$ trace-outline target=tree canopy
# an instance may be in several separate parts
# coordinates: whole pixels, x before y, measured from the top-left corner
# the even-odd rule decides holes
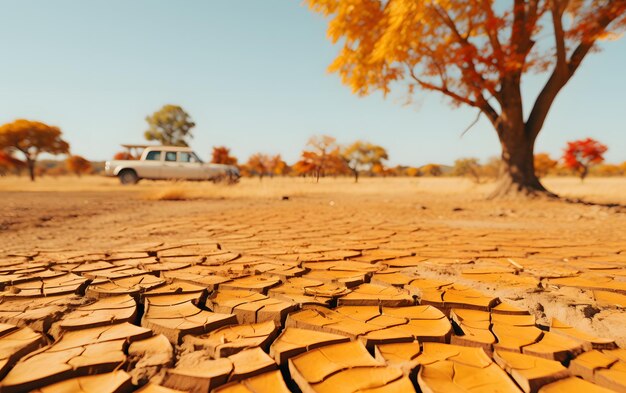
[[[513,0],[498,2],[491,0],[307,0],[309,7],[329,18],[328,36],[333,42],[342,45],[339,54],[329,67],[330,72],[337,72],[355,94],[365,95],[377,90],[387,94],[394,88],[403,85],[410,97],[419,90],[436,91],[448,97],[453,105],[465,105],[475,108],[491,122],[501,142],[503,166],[501,185],[496,191],[495,196],[522,192],[526,194],[548,194],[534,173],[533,151],[536,138],[556,97],[578,69],[586,55],[593,51],[598,40],[616,37],[626,24],[626,0]],[[523,102],[521,84],[523,75],[530,72],[548,73],[546,83],[533,102]]]
[[[471,177],[474,182],[480,183],[481,173],[481,167],[478,158],[460,158],[454,161],[453,174],[456,176],[467,176]]]
[[[352,171],[355,178],[355,182],[358,182],[359,172],[366,170],[371,172],[375,168],[383,168],[383,161],[388,159],[387,151],[383,147],[367,142],[361,141],[357,141],[343,149],[341,154],[347,165]]]
[[[328,174],[339,174],[344,172],[346,165],[340,153],[340,148],[334,137],[326,135],[317,135],[310,138],[306,144],[311,150],[304,150],[301,155],[301,160],[294,165],[294,169],[299,173],[304,175],[309,174],[313,174],[318,182],[321,176]]]
[[[546,153],[539,153],[534,155],[534,163],[536,175],[541,178],[546,176],[549,172],[557,166],[558,162],[554,160]]]
[[[236,157],[230,155],[230,149],[224,146],[216,146],[213,147],[211,163],[231,165],[237,165],[238,161]]]
[[[17,151],[21,152],[24,156],[29,172],[31,180],[35,181],[35,163],[40,153],[59,154],[64,154],[69,152],[69,144],[61,138],[62,133],[58,127],[50,126],[42,122],[19,119],[11,123],[8,123],[0,127],[0,150]]]
[[[591,138],[584,139],[568,142],[563,155],[563,160],[566,167],[577,172],[582,180],[587,176],[589,169],[592,165],[598,164],[604,162],[604,153],[608,150],[607,146]]]
[[[188,113],[183,110],[180,106],[172,105],[166,105],[154,113],[150,116],[146,117],[149,127],[144,134],[147,141],[158,141],[161,145],[182,146],[188,146],[187,140],[193,137],[191,130],[195,125]]]
[[[82,174],[90,172],[92,170],[92,166],[91,162],[81,156],[77,155],[72,155],[67,158],[65,162],[67,170],[75,174],[80,177]]]

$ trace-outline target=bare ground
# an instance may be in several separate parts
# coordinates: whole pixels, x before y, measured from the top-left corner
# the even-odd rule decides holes
[[[296,249],[304,247],[348,248],[356,243],[391,252],[408,252],[425,260],[404,271],[418,277],[451,281],[472,287],[535,313],[539,324],[549,325],[552,318],[557,318],[585,332],[614,339],[622,346],[626,345],[626,305],[599,301],[599,292],[626,296],[626,215],[619,209],[551,201],[485,201],[490,185],[474,185],[463,179],[365,179],[362,184],[353,184],[347,179],[324,179],[319,185],[303,179],[244,180],[242,184],[230,187],[196,183],[146,183],[135,188],[121,187],[106,179],[46,179],[34,186],[23,181],[0,179],[0,226],[0,256],[36,252],[113,252],[140,244],[184,244],[198,239],[215,240],[221,248],[247,255],[279,250],[298,259]],[[583,185],[576,179],[547,179],[548,187],[562,194],[605,203],[626,203],[626,178],[614,179],[592,179]],[[176,191],[177,201],[160,200],[164,190]],[[588,287],[589,277],[599,277],[596,287]],[[571,277],[588,281],[562,281]]]

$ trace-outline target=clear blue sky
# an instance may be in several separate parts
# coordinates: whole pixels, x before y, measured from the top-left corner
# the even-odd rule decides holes
[[[204,0],[169,1],[159,0],[54,0],[0,0],[0,44],[3,56],[0,65],[0,123],[24,117],[60,126],[74,153],[95,160],[109,159],[122,143],[142,143],[146,116],[168,103],[178,104],[189,112],[197,125],[192,146],[206,159],[213,145],[228,145],[241,161],[254,152],[281,153],[288,162],[294,162],[311,134],[333,134],[342,144],[361,138],[387,147],[392,164],[420,165],[430,162],[449,164],[462,155],[486,158],[500,153],[497,138],[487,121],[482,121],[460,140],[459,135],[476,115],[470,109],[452,109],[436,94],[421,93],[414,106],[404,106],[402,93],[383,99],[379,94],[359,99],[340,83],[338,76],[326,73],[326,68],[338,51],[326,38],[326,21],[306,9],[298,0]],[[559,155],[567,140],[591,136],[609,145],[608,162],[626,161],[626,39],[604,44],[604,50],[587,58],[578,73],[557,99],[537,143],[537,150]],[[533,78],[524,86],[526,94],[535,94],[542,78]]]

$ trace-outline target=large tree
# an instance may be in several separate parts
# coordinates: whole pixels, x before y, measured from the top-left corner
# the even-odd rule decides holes
[[[178,146],[188,146],[187,139],[193,137],[191,130],[195,125],[188,113],[183,110],[180,106],[172,105],[166,105],[154,113],[150,116],[146,117],[149,127],[145,134],[145,138],[149,141],[157,141],[163,145]]]
[[[586,56],[595,49],[598,40],[608,37],[624,28],[626,17],[626,0],[445,0],[307,0],[310,8],[330,18],[328,34],[333,43],[342,42],[342,49],[329,69],[340,74],[342,81],[362,96],[378,89],[386,94],[403,81],[411,95],[418,89],[441,92],[455,105],[464,105],[475,108],[491,122],[500,140],[503,165],[499,184],[492,196],[517,195],[549,195],[535,174],[533,163],[534,144],[557,95],[570,80]],[[533,102],[524,102],[521,89],[523,75],[529,72],[548,72],[547,81]],[[551,37],[550,42],[536,43],[542,37]]]
[[[69,144],[61,138],[61,132],[58,127],[50,126],[41,122],[19,119],[11,123],[8,123],[0,127],[0,150],[19,151],[24,155],[31,181],[35,181],[35,164],[40,153],[59,154],[64,154],[69,152]]]

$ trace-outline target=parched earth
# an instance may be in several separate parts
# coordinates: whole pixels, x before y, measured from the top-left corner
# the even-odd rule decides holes
[[[393,198],[371,195],[319,195],[288,198],[178,201],[145,201],[130,193],[17,193],[2,193],[0,241],[0,392],[77,392],[292,392],[626,392],[626,215],[609,208],[550,202],[488,202],[461,196],[403,195]]]

